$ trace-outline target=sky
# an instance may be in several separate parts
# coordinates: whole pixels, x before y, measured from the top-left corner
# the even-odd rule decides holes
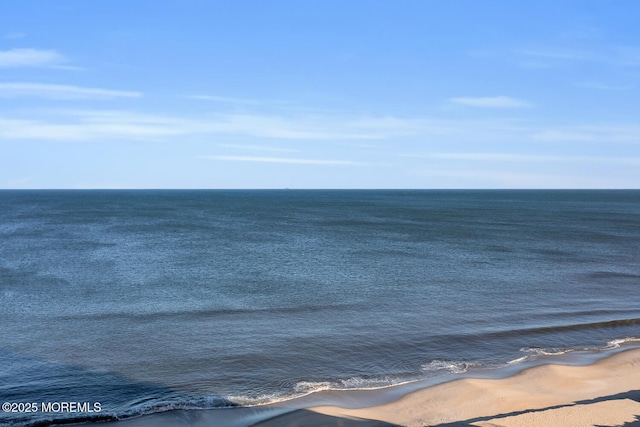
[[[0,5],[0,189],[197,188],[364,188],[450,189],[459,188],[640,188],[640,2],[633,0],[605,1],[417,0],[5,0]]]

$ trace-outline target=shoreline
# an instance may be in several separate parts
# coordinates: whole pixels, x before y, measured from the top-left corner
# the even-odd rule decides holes
[[[100,425],[118,427],[158,427],[171,426],[208,427],[213,425],[224,427],[336,426],[347,427],[399,426],[416,427],[420,426],[457,427],[481,426],[485,427],[552,426],[613,426],[640,427],[640,348],[634,345],[629,348],[620,349],[589,364],[567,364],[567,358],[553,358],[547,363],[526,367],[517,371],[505,370],[502,375],[466,375],[431,384],[425,381],[378,390],[351,390],[320,392],[314,396],[254,407],[190,410],[177,410],[139,416],[111,422],[101,422]],[[77,426],[90,427],[97,424],[89,422]]]
[[[435,426],[481,426],[485,427],[498,426],[510,427],[525,426],[640,426],[640,349],[634,348],[608,356],[590,365],[581,366],[549,364],[532,367],[506,378],[463,378],[436,385],[412,392],[393,402],[357,409],[347,409],[336,406],[319,406],[296,411],[257,423],[256,427],[319,425],[368,426],[385,426],[398,425],[410,427]]]

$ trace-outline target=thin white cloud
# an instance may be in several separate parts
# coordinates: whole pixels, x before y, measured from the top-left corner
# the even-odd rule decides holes
[[[266,157],[244,156],[232,156],[216,155],[214,156],[202,156],[202,158],[213,160],[244,162],[274,163],[289,164],[321,165],[361,165],[364,163],[351,161],[337,160],[307,159],[301,158]]]
[[[348,119],[339,119],[322,117],[306,118],[240,114],[214,115],[191,118],[137,113],[132,111],[67,111],[45,111],[35,117],[0,117],[0,137],[20,139],[41,138],[49,140],[90,140],[115,137],[144,138],[160,139],[177,135],[232,135],[256,137],[268,139],[313,140],[335,140],[380,139],[392,136],[403,129],[389,129],[381,128],[369,129]]]
[[[458,97],[450,98],[449,101],[455,104],[472,107],[485,108],[521,108],[530,106],[530,104],[524,101],[515,98],[504,96],[495,96],[493,97]]]
[[[441,131],[438,127],[415,119],[359,117],[355,118],[326,116],[285,116],[253,114],[219,114],[186,118],[177,116],[146,114],[130,111],[95,111],[49,110],[18,117],[0,116],[0,122],[5,126],[0,128],[0,137],[18,139],[41,138],[48,140],[90,140],[116,137],[137,139],[142,138],[160,139],[180,135],[230,135],[268,139],[299,140],[381,140],[408,135],[414,135],[427,131],[434,126],[435,132]]]
[[[519,63],[519,66],[523,68],[534,69],[549,69],[554,67],[551,64],[539,61],[523,61]]]
[[[19,67],[54,67],[58,66],[65,61],[65,58],[54,50],[22,49],[9,49],[11,50],[0,51],[0,68]]]
[[[260,114],[220,114],[211,116],[210,122],[202,125],[210,132],[228,133],[265,138],[302,140],[349,140],[372,139],[385,139],[391,137],[418,133],[419,121],[411,119],[397,119],[385,117],[378,118],[368,117],[356,117],[308,116],[268,115]]]
[[[62,120],[53,112],[47,115],[47,119],[35,118],[26,119],[18,118],[4,118],[0,116],[0,139],[13,140],[25,139],[30,140],[75,141],[89,141],[114,138],[140,140],[157,140],[173,136],[186,134],[188,126],[178,120],[169,117],[140,115],[134,112],[120,112],[100,111],[98,112],[68,112],[62,115]],[[55,117],[59,121],[53,121]]]
[[[220,147],[254,151],[255,150],[259,151],[280,152],[297,152],[297,150],[290,149],[278,147],[264,146],[255,145],[233,144],[216,144]]]
[[[536,47],[519,49],[514,52],[519,57],[528,59],[523,63],[527,64],[529,59],[533,58],[537,60],[542,60],[544,64],[549,65],[549,63],[585,61],[602,63],[619,66],[626,66],[633,67],[640,66],[640,47],[634,46],[604,46],[592,48],[571,48],[552,46],[540,46]]]
[[[580,60],[592,60],[598,57],[592,52],[582,49],[555,47],[548,47],[540,47],[520,49],[516,50],[515,53],[522,56],[561,60],[569,60],[573,61]]]
[[[33,97],[62,100],[89,99],[135,98],[143,96],[140,92],[112,90],[97,88],[89,88],[77,86],[34,83],[12,82],[8,83],[0,83],[0,97],[8,98],[27,97]]]
[[[597,139],[596,135],[590,132],[558,130],[544,130],[546,131],[539,132],[532,135],[533,139],[544,141],[563,141],[567,142],[586,141],[593,141]]]
[[[621,142],[640,144],[640,125],[619,123],[621,124],[599,124],[576,126],[568,126],[563,128],[547,129],[537,131],[532,134],[532,139],[541,141],[574,142],[582,141],[587,142],[593,141],[606,143]]]
[[[608,84],[592,81],[588,81],[584,82],[580,82],[573,85],[577,86],[592,89],[608,91],[625,91],[634,89],[634,85],[630,84],[622,85],[616,85]]]
[[[586,162],[597,163],[640,164],[640,157],[618,157],[574,155],[549,155],[529,154],[477,152],[456,152],[454,153],[440,152],[434,153],[402,154],[403,157],[445,160],[452,160],[471,161],[476,162],[480,161],[499,162],[505,162],[509,163],[514,162],[561,163],[582,163]]]
[[[77,126],[65,124],[53,123],[36,120],[5,118],[0,117],[0,140],[5,139],[9,140],[22,139],[51,140],[78,140],[89,139],[86,131],[82,132]]]
[[[87,141],[116,138],[121,139],[170,140],[178,135],[193,138],[209,138],[215,136],[233,148],[225,137],[252,138],[247,140],[238,140],[237,149],[256,150],[260,146],[268,147],[263,151],[282,151],[277,145],[288,147],[290,141],[320,141],[369,143],[385,144],[389,141],[424,141],[434,147],[452,144],[482,144],[487,147],[503,144],[542,142],[570,142],[583,141],[592,144],[608,144],[613,143],[640,144],[640,125],[625,123],[581,125],[548,128],[541,124],[510,120],[444,120],[424,118],[415,118],[362,116],[357,117],[242,114],[216,114],[184,117],[172,115],[150,114],[127,110],[47,110],[15,112],[0,114],[0,138],[6,140],[32,139],[49,140]],[[254,154],[248,151],[237,154]],[[265,140],[281,141],[271,143]]]
[[[264,104],[264,102],[256,100],[241,98],[220,96],[210,95],[189,95],[188,98],[192,99],[210,101],[221,103],[231,104],[252,105],[260,105]]]
[[[428,159],[447,160],[480,161],[516,162],[537,162],[560,161],[562,157],[540,155],[505,153],[464,152],[454,152],[450,153],[444,152],[436,152],[434,153],[404,154],[401,157],[423,158]]]

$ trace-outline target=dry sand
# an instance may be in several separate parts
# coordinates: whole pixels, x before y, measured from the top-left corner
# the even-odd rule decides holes
[[[547,365],[530,368],[508,378],[496,379],[460,379],[413,392],[391,403],[360,409],[348,409],[332,406],[315,407],[286,414],[257,424],[261,426],[349,426],[358,427],[400,425],[405,426],[482,426],[486,427],[499,426],[511,427],[522,426],[568,427],[577,426],[640,426],[640,348],[619,353],[588,366]]]

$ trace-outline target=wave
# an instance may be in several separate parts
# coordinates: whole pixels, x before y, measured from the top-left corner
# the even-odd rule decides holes
[[[70,320],[89,318],[100,320],[103,319],[110,320],[114,318],[120,318],[130,320],[141,320],[148,321],[173,317],[196,318],[201,318],[221,316],[226,316],[272,314],[289,314],[307,312],[314,312],[335,310],[336,311],[343,311],[354,308],[355,304],[331,304],[329,305],[310,305],[290,307],[223,308],[201,309],[196,309],[169,311],[131,312],[74,313],[72,314],[61,314],[57,316],[59,319]]]
[[[490,337],[504,337],[519,336],[531,334],[545,334],[557,332],[575,331],[586,330],[609,328],[627,326],[640,325],[640,318],[630,318],[628,319],[622,319],[606,321],[586,323],[581,323],[565,325],[549,326],[545,326],[529,328],[513,329],[493,332],[489,332],[483,335]]]
[[[241,407],[254,407],[275,404],[289,401],[322,392],[343,391],[354,391],[379,390],[415,382],[425,377],[419,374],[413,375],[392,375],[349,377],[350,378],[322,381],[299,381],[294,384],[290,390],[273,393],[262,394],[257,396],[240,395],[227,396],[228,399]]]
[[[606,271],[594,271],[596,272],[589,273],[588,276],[595,279],[613,279],[617,278],[622,279],[640,279],[640,274],[620,272]]]
[[[306,394],[318,391],[333,390],[370,390],[384,388],[408,382],[407,377],[399,376],[363,376],[361,377],[352,377],[345,379],[340,379],[336,381],[313,382],[307,381],[303,381],[296,383],[295,390]]]
[[[572,318],[588,316],[609,316],[609,317],[625,315],[634,315],[638,313],[638,309],[615,309],[583,310],[580,311],[576,310],[568,311],[564,309],[563,310],[554,312],[545,312],[541,313],[543,317],[554,318]]]
[[[551,348],[529,347],[524,347],[520,349],[520,351],[528,354],[513,360],[506,363],[511,364],[534,360],[542,356],[558,356],[570,353],[579,352],[604,352],[616,349],[627,343],[640,343],[640,337],[625,337],[608,341],[604,347],[593,347],[571,348]]]
[[[366,390],[376,390],[400,385],[419,380],[420,376],[405,377],[397,376],[363,377],[352,377],[345,379],[341,379],[330,381],[299,381],[294,384],[292,390],[256,396],[228,396],[228,399],[242,407],[253,407],[279,403],[308,396],[317,393],[327,391]]]
[[[607,343],[607,347],[603,348],[606,350],[618,348],[622,345],[628,343],[633,343],[637,342],[640,343],[640,337],[624,337],[626,338],[616,339],[612,340]]]
[[[447,373],[456,374],[466,372],[469,368],[474,366],[478,366],[478,364],[463,362],[462,362],[434,360],[430,362],[421,365],[421,371],[427,373]]]

